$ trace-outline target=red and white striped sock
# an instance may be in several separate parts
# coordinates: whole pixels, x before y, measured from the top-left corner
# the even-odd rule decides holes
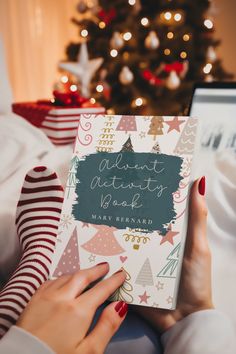
[[[17,231],[22,250],[22,258],[17,268],[6,285],[0,293],[0,338],[4,335],[9,328],[14,324],[34,293],[41,284],[48,279],[50,265],[55,246],[63,198],[63,189],[57,177],[56,173],[45,167],[41,166],[33,169],[26,176],[22,189],[20,199],[17,205],[16,221]]]

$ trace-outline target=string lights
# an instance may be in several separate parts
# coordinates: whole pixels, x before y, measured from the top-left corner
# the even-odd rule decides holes
[[[206,74],[209,74],[211,72],[212,68],[212,64],[211,63],[207,63],[203,68],[203,72]]]
[[[123,34],[123,38],[125,41],[129,41],[132,37],[132,36],[131,32],[126,32]]]
[[[73,84],[70,86],[70,91],[75,92],[77,91],[77,85]]]
[[[96,91],[100,93],[103,92],[104,88],[103,85],[99,84],[96,86]]]
[[[190,40],[190,35],[188,34],[184,34],[183,36],[183,40],[186,42]]]
[[[119,52],[115,49],[113,49],[110,51],[110,55],[114,58],[115,57],[117,57],[118,53]]]
[[[88,31],[86,29],[82,29],[84,30],[81,30],[81,36],[85,38],[88,36]]]
[[[167,35],[168,40],[169,39],[173,39],[174,37],[174,33],[172,32],[168,32]]]
[[[213,22],[209,19],[205,19],[204,22],[205,27],[209,29],[212,29],[213,27]]]
[[[100,21],[99,23],[99,27],[100,29],[104,29],[106,26],[105,22],[104,21]]]
[[[144,26],[148,26],[149,25],[149,21],[147,17],[145,17],[141,19],[141,24]]]
[[[68,76],[64,75],[63,75],[60,80],[62,80],[60,81],[64,84],[68,82],[69,80]]]

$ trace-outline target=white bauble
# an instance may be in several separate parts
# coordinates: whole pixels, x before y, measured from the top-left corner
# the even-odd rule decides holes
[[[180,79],[175,71],[171,71],[167,79],[166,80],[166,87],[171,90],[173,90],[177,89],[180,85],[181,80]]]
[[[119,79],[120,81],[123,85],[127,85],[131,83],[133,81],[134,77],[133,73],[132,72],[129,68],[128,66],[124,66],[121,71],[119,75]]]
[[[115,49],[119,49],[123,47],[124,43],[124,41],[119,32],[114,32],[112,37],[110,41],[110,44],[111,48]]]
[[[157,49],[159,47],[160,43],[159,38],[158,39],[157,35],[155,31],[150,31],[150,33],[148,35],[145,40],[145,44],[146,48],[151,49]]]
[[[210,47],[208,47],[206,56],[208,61],[213,63],[214,62],[216,61],[217,57],[215,50],[211,45]]]
[[[214,80],[213,76],[210,74],[209,74],[205,76],[205,81],[208,82],[213,82]]]

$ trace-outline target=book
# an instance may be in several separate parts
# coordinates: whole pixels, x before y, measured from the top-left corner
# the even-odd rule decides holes
[[[191,183],[191,171],[197,128],[197,119],[188,117],[127,116],[105,115],[81,115],[72,159],[69,170],[58,234],[58,240],[51,270],[51,278],[55,278],[63,274],[70,274],[79,269],[88,268],[100,262],[107,261],[111,267],[108,276],[121,268],[126,272],[126,281],[112,296],[111,300],[122,300],[132,304],[169,309],[175,309],[187,227],[188,213],[187,209],[189,190]]]

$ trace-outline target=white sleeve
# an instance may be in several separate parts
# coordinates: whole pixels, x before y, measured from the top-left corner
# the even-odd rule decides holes
[[[205,310],[190,314],[182,320],[177,323],[163,334],[161,338],[165,354],[197,354],[201,353],[208,354],[231,354],[236,353],[235,335],[232,323],[230,321],[224,314],[216,310]]]
[[[24,330],[16,326],[12,326],[6,334],[0,341],[0,354],[15,354],[19,353],[24,354],[55,354],[55,352],[50,349],[45,343],[41,341],[37,338]]]

